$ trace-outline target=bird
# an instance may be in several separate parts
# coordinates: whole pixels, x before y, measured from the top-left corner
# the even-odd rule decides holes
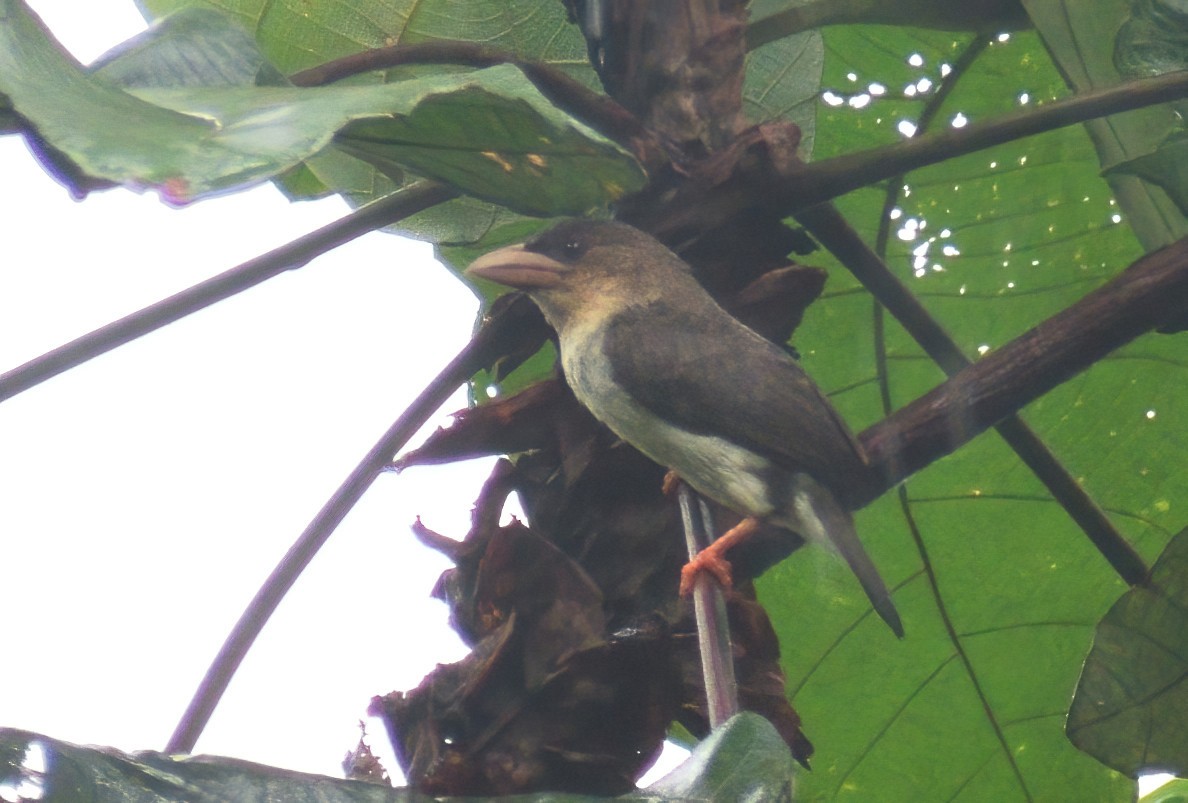
[[[623,440],[683,480],[696,491],[744,517],[692,560],[682,571],[682,593],[688,592],[697,573],[708,570],[729,588],[731,574],[725,552],[767,522],[837,551],[854,573],[876,611],[900,639],[904,628],[886,585],[858,537],[850,512],[837,500],[838,490],[866,470],[865,454],[839,414],[788,351],[754,332],[721,307],[696,279],[690,266],[653,236],[619,221],[576,218],[562,221],[522,244],[507,246],[478,257],[464,273],[526,292],[556,332],[562,372],[578,401]]]

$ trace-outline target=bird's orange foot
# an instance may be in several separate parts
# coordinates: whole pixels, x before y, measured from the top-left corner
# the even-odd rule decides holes
[[[681,479],[675,470],[669,469],[664,476],[661,489],[664,496],[669,497],[673,495],[676,491]]]
[[[698,573],[707,572],[715,578],[725,591],[732,587],[732,568],[730,562],[721,555],[724,550],[716,548],[719,541],[702,550],[682,568],[680,586],[680,596],[689,596],[693,591]]]
[[[708,571],[716,578],[725,590],[732,588],[732,572],[731,563],[723,556],[727,550],[751,537],[760,528],[760,520],[754,516],[745,518],[700,552],[683,567],[680,585],[680,595],[686,596],[692,593],[696,577],[699,572]]]

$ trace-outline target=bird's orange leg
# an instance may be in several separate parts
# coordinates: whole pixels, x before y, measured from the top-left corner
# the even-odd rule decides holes
[[[726,590],[732,587],[732,567],[723,554],[730,548],[748,538],[759,529],[760,521],[757,517],[747,517],[722,535],[709,546],[700,552],[683,567],[681,575],[680,593],[683,597],[691,594],[697,574],[706,571],[713,575]]]

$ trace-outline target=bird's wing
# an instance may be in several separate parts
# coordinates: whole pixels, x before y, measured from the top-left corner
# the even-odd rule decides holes
[[[821,392],[790,355],[747,328],[707,299],[705,304],[676,306],[664,301],[635,306],[613,316],[603,342],[617,383],[642,405],[677,426],[696,433],[717,435],[739,444],[791,470],[804,471],[830,487],[844,487],[847,478],[864,468],[862,453],[853,436]]]

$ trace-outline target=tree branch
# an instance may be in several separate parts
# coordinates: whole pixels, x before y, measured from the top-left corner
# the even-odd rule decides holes
[[[1106,89],[1051,102],[1029,110],[1012,113],[984,122],[912,138],[887,146],[815,162],[804,166],[796,176],[790,176],[778,194],[778,201],[789,215],[801,208],[898,175],[1019,139],[1093,119],[1188,97],[1188,70],[1151,78],[1139,79]]]
[[[394,456],[461,384],[498,357],[507,346],[505,339],[536,332],[530,323],[540,318],[535,308],[525,297],[520,297],[489,322],[430,383],[373,446],[316,515],[281,560],[244,611],[208,670],[165,748],[167,753],[190,753],[245,655],[284,596],[336,528]]]
[[[629,200],[631,222],[670,243],[701,235],[760,208],[771,214],[793,215],[853,190],[959,156],[1087,120],[1181,98],[1188,97],[1188,71],[1140,80],[1055,102],[1030,110],[1009,114],[987,122],[916,137],[892,145],[806,164],[796,155],[800,131],[788,122],[765,123],[743,134],[733,145],[686,169],[692,179],[675,188]]]
[[[1188,238],[1143,257],[1118,276],[1068,308],[995,351],[860,435],[883,489],[866,492],[867,503],[887,488],[961,445],[1128,342],[1162,324],[1188,306]]]
[[[237,294],[286,271],[302,267],[318,256],[361,235],[406,218],[429,207],[456,197],[457,191],[435,182],[424,181],[363,206],[336,221],[227,271],[93,331],[0,375],[0,402],[91,359],[193,313]]]

